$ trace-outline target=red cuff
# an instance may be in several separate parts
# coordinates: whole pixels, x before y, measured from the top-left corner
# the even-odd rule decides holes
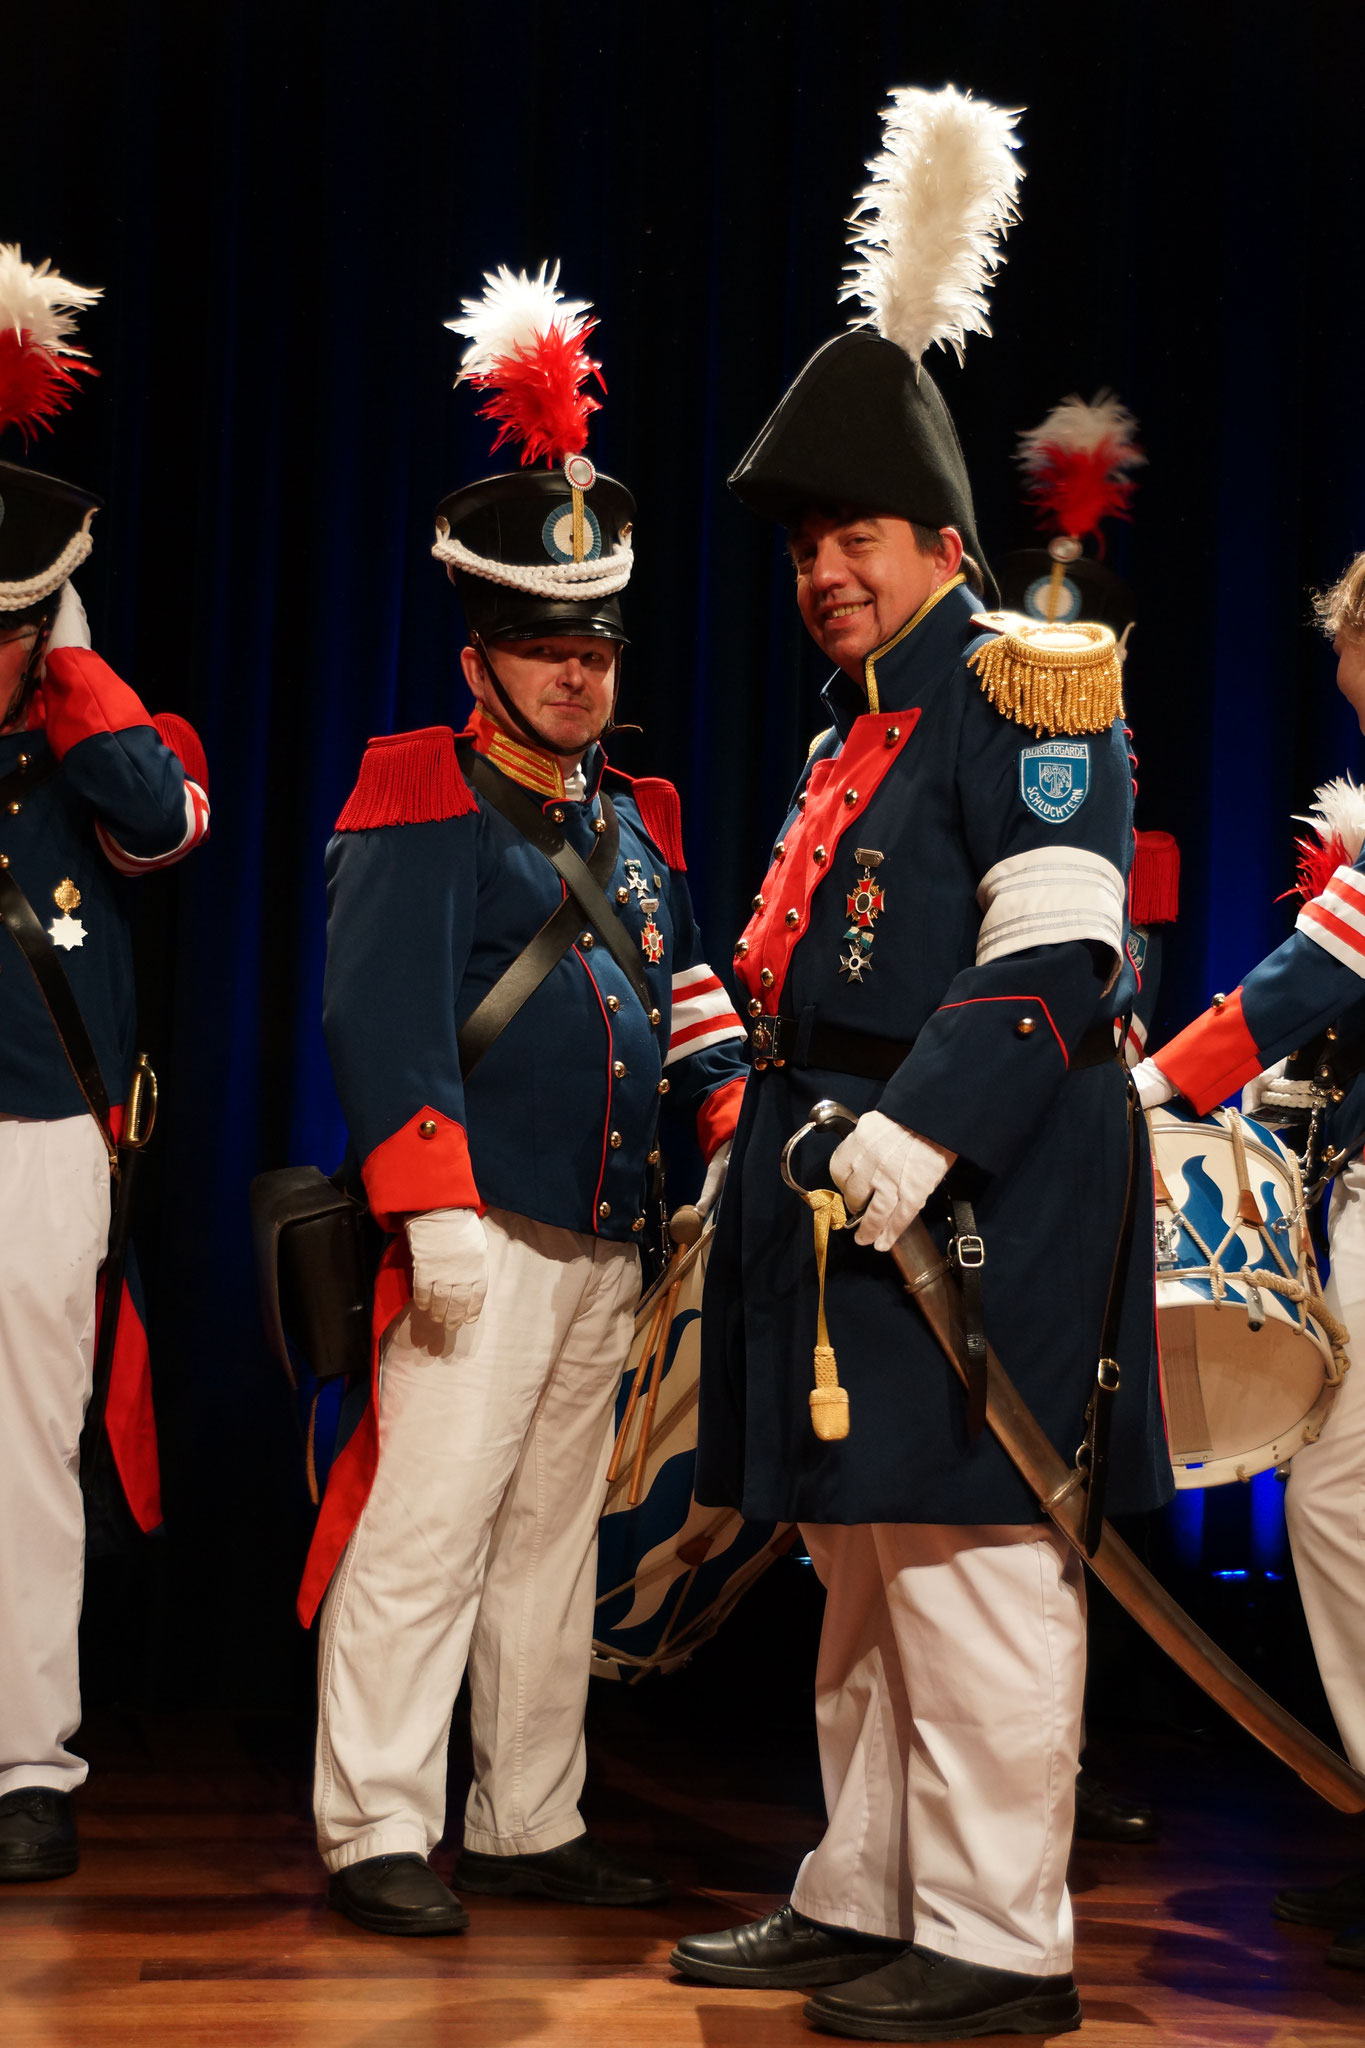
[[[697,1112],[697,1131],[699,1146],[708,1165],[719,1146],[733,1136],[738,1120],[746,1077],[741,1074],[722,1084],[706,1097]]]
[[[1209,1113],[1237,1089],[1260,1073],[1264,1063],[1243,1015],[1240,988],[1222,1002],[1197,1019],[1151,1056],[1160,1070],[1201,1115]]]
[[[45,707],[45,729],[50,746],[59,760],[78,742],[95,734],[114,733],[153,723],[137,694],[92,650],[64,646],[47,654],[42,688]]]
[[[395,1231],[406,1216],[437,1208],[470,1207],[481,1215],[485,1212],[473,1176],[465,1129],[456,1121],[426,1106],[373,1150],[364,1163],[362,1173],[372,1213],[382,1228]]]

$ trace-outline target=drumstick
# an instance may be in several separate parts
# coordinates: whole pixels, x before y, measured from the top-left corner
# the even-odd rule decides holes
[[[646,1398],[638,1445],[627,1498],[629,1507],[638,1506],[642,1497],[645,1467],[655,1411],[663,1377],[663,1364],[682,1280],[681,1274],[669,1288],[663,1330],[653,1360],[653,1370]]]
[[[617,1434],[606,1477],[608,1484],[614,1483],[619,1476],[631,1425],[646,1375],[660,1340],[661,1327],[667,1300],[667,1290],[662,1288],[652,1315],[647,1342],[635,1373],[624,1416]]]

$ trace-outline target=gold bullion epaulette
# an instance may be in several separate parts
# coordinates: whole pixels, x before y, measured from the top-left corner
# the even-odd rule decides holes
[[[1047,623],[1006,612],[976,614],[972,622],[994,635],[967,658],[991,704],[1004,716],[1038,734],[1078,734],[1103,731],[1123,712],[1121,656],[1112,630],[1098,623]]]

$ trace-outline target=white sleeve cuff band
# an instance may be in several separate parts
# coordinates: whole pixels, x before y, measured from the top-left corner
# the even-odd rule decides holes
[[[1082,848],[1033,849],[998,862],[983,878],[976,894],[984,915],[977,942],[977,966],[1037,946],[1089,939],[1108,948],[1116,957],[1121,955],[1126,904],[1125,879],[1111,862]]]

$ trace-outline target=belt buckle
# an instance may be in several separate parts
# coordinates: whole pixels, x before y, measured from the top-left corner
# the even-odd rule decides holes
[[[960,1270],[975,1270],[984,1266],[985,1252],[984,1242],[979,1234],[958,1234],[953,1241],[954,1258]]]
[[[763,1055],[767,1054],[773,1049],[775,1035],[767,1021],[753,1024],[751,1031],[752,1046],[756,1054]]]

